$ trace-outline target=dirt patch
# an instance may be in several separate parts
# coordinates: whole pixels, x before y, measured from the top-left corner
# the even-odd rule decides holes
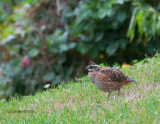
[[[138,101],[145,97],[146,95],[146,93],[151,92],[153,93],[156,92],[157,89],[160,89],[160,83],[156,82],[157,83],[149,83],[143,84],[139,84],[132,89],[130,88],[123,91],[125,96],[128,96],[126,98],[126,102],[131,102],[129,101],[136,102],[138,99]]]

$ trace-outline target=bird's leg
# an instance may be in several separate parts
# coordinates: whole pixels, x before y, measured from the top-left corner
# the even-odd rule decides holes
[[[110,97],[110,93],[108,93],[108,97]]]
[[[118,91],[118,96],[120,96],[120,88]]]

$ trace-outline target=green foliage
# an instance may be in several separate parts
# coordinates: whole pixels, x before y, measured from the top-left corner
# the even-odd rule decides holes
[[[158,11],[157,5],[154,5],[154,2],[148,2],[144,1],[138,2],[127,0],[87,0],[89,1],[81,0],[65,0],[58,2],[58,0],[54,1],[50,0],[44,1],[32,0],[15,0],[15,3],[7,6],[7,3],[1,2],[0,7],[0,22],[4,22],[0,24],[0,52],[1,50],[0,58],[2,58],[0,68],[1,72],[0,73],[3,86],[1,87],[4,91],[3,96],[7,97],[13,95],[16,93],[24,95],[31,93],[32,94],[39,89],[41,89],[47,84],[51,84],[51,87],[57,85],[63,80],[69,80],[73,77],[77,76],[84,71],[86,65],[90,59],[94,59],[98,61],[106,60],[110,64],[116,61],[123,63],[125,59],[127,63],[135,59],[140,59],[144,57],[144,53],[151,55],[155,53],[155,51],[160,49],[160,44],[158,40],[159,32],[157,24]],[[25,56],[29,57],[29,63],[23,62]],[[126,35],[128,30],[128,36],[133,41],[130,42]],[[155,15],[154,19],[150,20],[150,17]],[[4,10],[4,5],[9,8]],[[136,33],[139,33],[139,37],[136,37]],[[146,39],[152,42],[144,42]],[[150,32],[145,29],[151,28]],[[147,6],[143,8],[143,3]],[[8,86],[11,90],[7,91]],[[154,9],[150,9],[152,5]],[[155,14],[149,14],[153,12]],[[144,36],[145,40],[142,40]],[[6,95],[5,92],[9,92]],[[152,22],[154,22],[152,26]]]
[[[159,12],[160,8],[160,3],[156,1],[149,1],[143,0],[143,2],[137,1],[139,2],[135,1],[133,3],[134,9],[132,13],[132,16],[128,30],[127,35],[130,39],[131,43],[133,41],[139,43],[137,44],[141,43],[142,44],[140,48],[147,53],[152,54],[155,52],[160,50],[160,31],[159,33],[160,27],[160,18],[159,20],[160,14]]]
[[[155,8],[150,5],[145,3],[145,5],[143,2],[143,4],[139,2],[134,2],[135,6],[132,16],[130,26],[128,31],[128,35],[130,38],[130,40],[134,40],[132,39],[135,38],[136,32],[136,25],[138,29],[139,38],[145,42],[151,41],[153,37],[154,38],[159,37],[160,35],[160,17],[159,19],[160,13],[157,11],[160,10],[160,4],[158,4],[157,8]],[[156,10],[157,9],[159,10]]]
[[[79,38],[81,42],[79,43],[81,49],[78,49],[79,52],[83,54],[87,54],[87,53],[94,58],[95,58],[101,53],[107,54],[108,56],[112,56],[120,49],[122,50],[127,47],[128,41],[125,35],[126,30],[122,30],[120,28],[124,26],[125,22],[129,21],[127,18],[127,12],[125,6],[129,5],[128,4],[127,1],[123,0],[120,1],[95,1],[82,3],[80,2],[74,12],[76,16],[75,20],[72,25],[71,31],[73,36]],[[120,35],[118,31],[119,30],[121,30],[121,33]]]

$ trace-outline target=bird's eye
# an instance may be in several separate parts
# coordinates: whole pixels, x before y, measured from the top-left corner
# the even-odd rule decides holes
[[[90,66],[90,69],[93,69],[93,66]]]

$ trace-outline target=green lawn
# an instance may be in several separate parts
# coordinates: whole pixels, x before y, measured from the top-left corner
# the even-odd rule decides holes
[[[90,82],[88,76],[77,79],[77,82],[69,83],[65,85],[60,85],[57,89],[52,89],[42,93],[38,93],[34,96],[26,96],[21,99],[12,98],[9,102],[0,102],[0,122],[5,123],[67,123],[113,123],[111,124],[118,123],[160,123],[160,55],[158,55],[151,59],[145,59],[145,61],[135,64],[133,68],[128,67],[121,69],[126,75],[138,82],[137,85],[133,83],[127,86],[124,86],[121,90],[121,96],[119,97],[117,96],[117,92],[113,92],[108,99],[108,94],[100,91]],[[22,113],[15,112],[13,114],[14,110],[20,110]],[[22,110],[28,110],[31,112],[22,112]]]

